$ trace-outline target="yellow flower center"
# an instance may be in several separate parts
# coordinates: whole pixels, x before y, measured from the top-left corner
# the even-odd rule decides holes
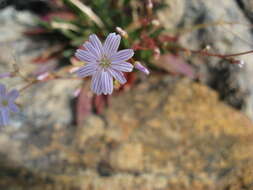
[[[104,58],[103,56],[101,60],[100,61],[100,66],[104,68],[108,68],[111,64],[111,62],[108,58],[104,56]]]
[[[6,100],[2,100],[2,106],[7,107],[8,105],[8,101]]]

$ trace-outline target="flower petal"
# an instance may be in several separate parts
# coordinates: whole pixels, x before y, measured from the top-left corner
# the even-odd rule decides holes
[[[100,73],[98,70],[92,77],[91,85],[91,89],[95,94],[99,95],[101,94],[101,90],[100,85],[101,87],[100,78]]]
[[[17,113],[21,110],[19,108],[15,103],[11,102],[10,102],[8,106],[11,111]]]
[[[90,35],[89,40],[93,46],[98,52],[100,56],[103,54],[103,47],[101,42],[95,34],[91,34],[93,35]]]
[[[4,96],[6,93],[6,89],[5,85],[1,84],[0,85],[0,96]]]
[[[103,70],[99,71],[97,71],[97,72],[94,76],[93,74],[91,88],[94,93],[99,94],[97,95],[103,94],[107,95],[108,94],[112,94],[113,90],[113,79],[111,75],[107,71]]]
[[[116,33],[110,33],[106,39],[103,47],[104,51],[104,53],[108,56],[106,57],[111,57],[112,55],[116,53],[119,47],[120,42],[121,38],[121,36],[119,35],[114,34]]]
[[[96,72],[98,65],[93,63],[90,63],[80,68],[76,71],[75,72],[78,76],[78,77],[82,78],[92,75]]]
[[[126,62],[118,63],[113,63],[112,61],[111,67],[116,70],[126,72],[131,72],[133,69],[133,65],[130,63]]]
[[[125,61],[129,59],[134,55],[134,51],[131,49],[123,49],[125,50],[121,50],[114,54],[110,57],[113,63],[114,62],[120,62]]]
[[[82,50],[83,49],[78,49],[75,54],[76,57],[80,60],[87,63],[92,63],[96,62],[97,58],[92,54],[88,51]]]
[[[0,109],[0,126],[5,126],[9,124],[9,112],[8,108],[3,107],[1,108]]]
[[[15,100],[19,95],[19,91],[14,89],[15,90],[11,90],[7,95],[8,99],[11,101],[15,101]]]
[[[102,83],[101,87],[103,94],[112,94],[113,90],[113,77],[107,72],[105,71],[101,73],[101,79]]]
[[[93,46],[91,42],[85,42],[83,45],[85,49],[91,53],[91,54],[97,58],[98,61],[101,57],[101,55],[99,51],[100,50],[98,50]]]
[[[109,69],[108,72],[110,72],[111,75],[118,81],[122,84],[125,84],[127,82],[126,78],[125,78],[123,73],[119,71],[113,69]]]

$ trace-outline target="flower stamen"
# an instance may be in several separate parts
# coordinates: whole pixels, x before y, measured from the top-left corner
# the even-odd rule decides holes
[[[8,105],[8,101],[6,100],[2,100],[1,106],[2,104],[3,107],[7,107]]]
[[[102,68],[106,68],[110,67],[111,63],[111,61],[105,56],[103,56],[100,61],[100,64],[99,64]]]

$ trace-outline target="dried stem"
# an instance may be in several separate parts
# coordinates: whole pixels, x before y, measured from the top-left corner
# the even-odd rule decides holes
[[[20,94],[22,92],[33,85],[39,82],[38,80],[35,80],[31,81],[31,82],[27,84],[19,90]]]
[[[35,84],[37,84],[43,82],[48,82],[54,80],[81,80],[80,78],[72,77],[67,77],[55,75],[51,75],[54,77],[52,78],[47,79],[43,80],[39,80],[35,79],[32,80],[19,90],[19,92],[23,92],[25,90],[29,88]]]

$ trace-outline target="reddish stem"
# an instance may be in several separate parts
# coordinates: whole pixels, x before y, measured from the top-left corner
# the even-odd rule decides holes
[[[207,56],[220,57],[218,58],[226,59],[230,57],[232,57],[244,55],[248,54],[253,53],[253,50],[248,51],[244,52],[236,53],[232,54],[222,55],[220,54],[207,52],[206,50],[192,50],[184,48],[181,48],[182,51],[188,52],[192,53],[199,54]]]

